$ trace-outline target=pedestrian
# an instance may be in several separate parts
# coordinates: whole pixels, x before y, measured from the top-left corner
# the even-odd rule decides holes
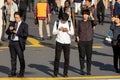
[[[64,7],[64,4],[66,0],[61,0],[60,5],[62,7]]]
[[[0,47],[2,45],[1,42],[2,38],[3,26],[3,14],[4,4],[4,0],[1,0],[0,5]]]
[[[79,56],[80,64],[80,68],[81,72],[80,73],[81,75],[85,75],[85,71],[84,70],[85,66],[84,62],[85,64],[85,58],[86,56],[86,61],[87,67],[86,65],[87,69],[86,67],[87,71],[87,75],[91,75],[91,66],[92,52],[93,37],[94,26],[96,26],[96,21],[95,21],[93,16],[91,16],[93,15],[89,13],[91,12],[87,9],[88,10],[84,10],[82,13],[83,19],[84,20],[78,21],[76,32],[76,37],[78,45]],[[89,20],[89,14],[90,16],[92,20]]]
[[[108,43],[111,43],[113,37],[113,33],[111,29],[109,29],[108,33],[105,39]],[[111,21],[110,28],[111,26],[111,25],[115,24],[115,16],[112,16]]]
[[[109,0],[109,1],[110,13],[112,17],[113,15],[113,10],[112,1],[114,0]]]
[[[112,23],[110,27],[110,28],[112,31],[113,35],[112,42],[113,56],[113,60],[114,68],[116,72],[116,73],[120,73],[120,43],[119,39],[120,41],[120,15],[118,14],[116,14],[115,17],[115,19]],[[119,44],[117,43],[119,42]]]
[[[15,21],[14,17],[14,13],[18,11],[18,7],[16,3],[12,0],[7,0],[7,2],[5,2],[5,13],[6,21],[7,25],[6,23],[6,29],[5,29],[3,37],[6,38],[7,38],[7,34],[6,36],[5,32],[7,29],[10,23],[10,22],[14,22]]]
[[[61,6],[61,0],[55,0],[55,2],[57,6],[57,10],[58,12]]]
[[[74,0],[75,8],[75,13],[80,14],[82,2],[84,0]]]
[[[114,7],[114,14],[119,14],[120,16],[120,0],[116,0]]]
[[[97,4],[96,2],[97,8],[96,7],[97,10],[97,16],[99,24],[103,25],[105,14],[105,0],[97,0]]]
[[[19,0],[12,0],[18,5],[19,4]]]
[[[39,28],[39,32],[40,40],[43,41],[44,40],[43,31],[43,22],[45,22],[46,29],[47,33],[47,39],[50,40],[51,38],[50,29],[49,25],[50,19],[50,9],[49,5],[46,0],[40,0],[36,5],[36,7],[34,13],[35,17],[39,18],[38,19]],[[42,12],[42,13],[41,14],[41,12]]]
[[[20,70],[18,75],[16,76],[18,77],[24,77],[25,67],[24,53],[26,41],[28,34],[28,25],[23,21],[22,20],[22,16],[19,12],[15,12],[14,14],[15,22],[11,22],[6,32],[8,35],[9,43],[9,47],[11,59],[11,71],[9,75],[7,76],[10,77],[15,77],[16,75],[16,71],[17,67],[16,68],[17,62],[17,55],[20,62]]]
[[[92,6],[92,0],[86,0],[85,2],[85,6],[83,10],[86,9],[88,9],[93,16],[96,16],[94,14],[95,8],[93,4]]]
[[[31,12],[31,10],[34,11],[34,0],[25,0],[28,2],[26,2],[28,10],[28,12]]]
[[[27,0],[20,0],[19,5],[19,11],[22,15],[22,18],[25,22],[26,20],[27,8]]]
[[[60,58],[62,50],[63,50],[65,62],[64,63],[64,72],[63,70],[64,75],[62,76],[67,77],[68,75],[68,71],[69,63],[70,49],[70,44],[71,42],[70,35],[74,35],[74,30],[72,22],[69,22],[68,19],[69,18],[68,14],[64,13],[63,13],[62,17],[59,21],[55,21],[53,31],[53,35],[57,35],[56,40],[55,54],[54,67],[54,76],[57,77],[59,70],[59,66]]]
[[[73,22],[74,28],[75,26],[75,20],[74,13],[74,9],[75,8],[71,7],[71,2],[67,0],[66,0],[64,4],[64,7],[61,7],[59,13],[58,18],[61,19],[63,13],[67,13],[69,17],[69,19],[68,20],[72,22]]]
[[[105,9],[108,9],[108,3],[109,1],[108,0],[104,0],[105,2]]]

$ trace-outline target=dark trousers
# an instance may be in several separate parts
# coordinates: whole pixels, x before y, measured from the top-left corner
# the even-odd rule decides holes
[[[30,13],[32,9],[33,12],[34,8],[34,0],[28,0],[27,3],[28,10]]]
[[[26,20],[26,16],[27,10],[25,9],[26,10],[20,9],[19,8],[19,12],[22,14],[22,18],[25,22]]]
[[[87,61],[86,59],[87,67],[87,73],[90,73],[91,71],[91,65],[92,51],[92,45],[93,41],[80,41],[78,44],[79,55],[80,65],[80,70],[81,68],[82,72],[85,67],[84,65],[85,61],[85,55],[86,57]]]
[[[11,59],[11,72],[16,73],[16,69],[17,57],[17,55],[20,62],[20,73],[23,74],[24,74],[25,67],[25,63],[23,51],[20,46],[19,42],[15,42],[10,40],[9,43],[9,47]]]
[[[103,3],[99,4],[97,6],[97,15],[98,21],[99,23],[103,23],[104,19],[105,11],[105,7]]]
[[[113,61],[115,70],[116,70],[120,69],[120,47],[116,46],[112,46],[113,50]]]
[[[58,42],[56,42],[55,55],[54,68],[54,74],[58,75],[56,74],[58,74],[59,66],[60,58],[62,50],[63,50],[65,62],[64,60],[64,72],[62,73],[67,74],[68,72],[69,62],[70,48],[70,44],[62,44]]]

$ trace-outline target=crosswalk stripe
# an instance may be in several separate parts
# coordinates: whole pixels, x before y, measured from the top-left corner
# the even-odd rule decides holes
[[[37,47],[42,47],[44,45],[41,45],[39,41],[31,37],[28,37],[27,40],[28,41],[33,45]]]
[[[26,46],[27,47],[46,47],[43,45],[37,40],[31,37],[29,37],[28,36],[27,41],[31,44]],[[104,47],[100,46],[93,45],[93,48],[100,49],[98,48],[102,48]],[[6,47],[0,47],[0,49],[5,49],[9,47],[4,46]],[[77,47],[77,46],[78,45],[74,46]]]
[[[79,77],[68,77],[64,78],[64,77],[50,78],[43,77],[39,78],[37,77],[31,78],[33,77],[29,78],[0,78],[0,80],[115,80],[113,79],[118,80],[120,79],[120,76],[81,76]]]

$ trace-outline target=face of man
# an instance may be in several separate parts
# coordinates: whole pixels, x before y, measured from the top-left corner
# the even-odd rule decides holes
[[[15,14],[14,18],[15,16],[15,21],[17,22],[21,21],[21,17],[19,15]]]
[[[10,4],[12,3],[12,0],[7,0],[7,3]]]

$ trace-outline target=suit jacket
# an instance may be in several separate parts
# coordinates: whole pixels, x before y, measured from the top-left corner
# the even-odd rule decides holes
[[[22,21],[19,27],[18,31],[16,35],[18,36],[21,49],[24,50],[25,50],[26,38],[27,40],[28,32],[28,25],[24,22]],[[15,27],[15,22],[11,22],[6,32],[8,35],[8,39],[11,40],[11,36],[13,33],[14,32],[10,31],[9,27],[11,26]],[[10,42],[9,45],[10,47]]]

